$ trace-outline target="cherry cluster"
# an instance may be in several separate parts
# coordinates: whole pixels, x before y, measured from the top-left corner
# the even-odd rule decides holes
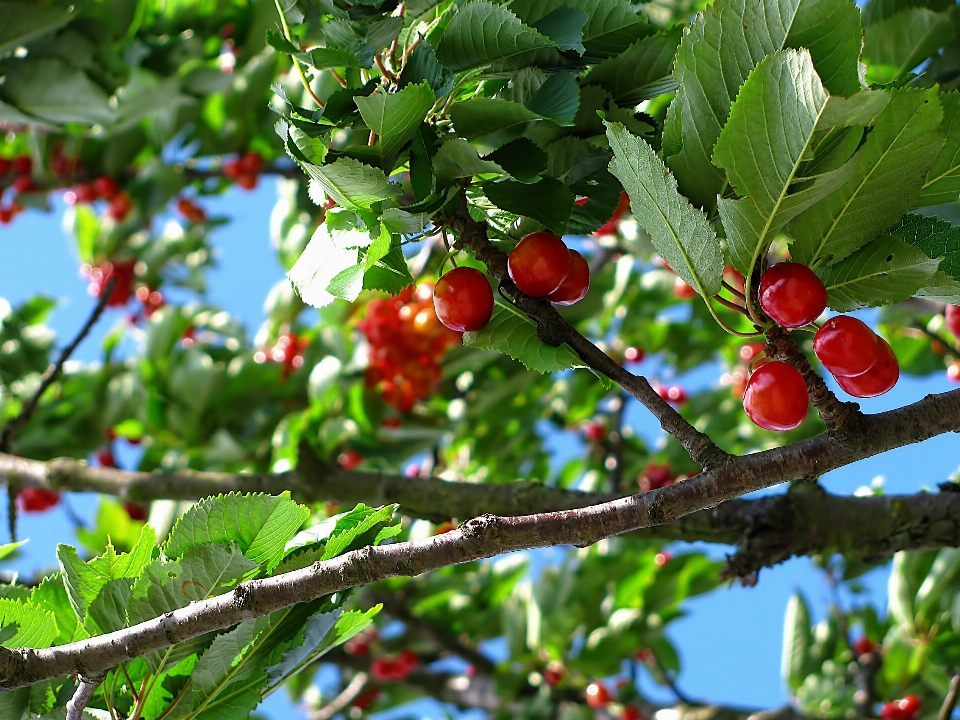
[[[133,203],[128,194],[121,190],[115,179],[106,175],[102,175],[91,182],[78,184],[64,194],[64,200],[69,204],[92,204],[99,200],[107,201],[107,214],[117,222],[123,222],[133,207]]]
[[[881,720],[916,720],[922,709],[922,701],[917,695],[911,694],[897,700],[884,704],[881,710],[880,716]]]
[[[263,168],[264,160],[258,152],[250,151],[231,159],[224,163],[223,172],[226,177],[231,178],[240,187],[246,190],[252,190],[256,188],[258,181],[258,177]]]
[[[479,275],[487,292],[492,292],[483,274],[469,268],[458,268],[442,277],[435,290],[431,284],[425,282],[416,288],[409,286],[393,298],[371,300],[366,307],[366,314],[357,326],[369,342],[369,363],[366,373],[366,386],[377,388],[386,402],[401,412],[406,413],[411,411],[415,402],[428,397],[442,377],[441,362],[448,348],[460,342],[460,334],[452,329],[450,323],[443,323],[439,311],[445,301],[437,299],[442,286],[449,286],[451,282],[443,283],[444,279],[461,270],[469,270]]]
[[[304,363],[303,352],[309,344],[307,340],[294,333],[287,332],[280,335],[272,347],[258,350],[254,353],[254,361],[258,363],[271,362],[282,364],[281,379],[285,380],[296,370],[300,369]]]
[[[393,656],[381,657],[373,660],[370,667],[371,676],[378,682],[403,682],[419,664],[419,656],[411,650],[406,649]]]
[[[611,692],[605,684],[598,681],[593,681],[587,687],[585,693],[586,704],[593,709],[604,709],[609,707],[614,700]],[[618,716],[619,720],[642,720],[643,716],[639,708],[634,705],[628,704],[624,704]],[[629,687],[629,680],[625,683],[618,683],[618,690],[624,689]]]
[[[838,316],[829,320],[818,330],[814,339],[814,351],[820,361],[833,375],[843,390],[854,397],[875,397],[892,389],[899,378],[899,364],[889,344],[858,319],[847,316]],[[766,429],[781,431],[793,429],[800,425],[807,414],[809,397],[805,381],[799,371],[792,365],[783,361],[770,361],[758,367],[747,381],[743,396],[744,410],[753,422]],[[771,267],[761,278],[759,296],[761,308],[770,318],[784,328],[799,328],[811,325],[826,308],[828,300],[826,288],[809,266],[785,261]]]
[[[23,204],[18,201],[15,196],[36,190],[36,185],[32,177],[33,164],[30,155],[18,155],[12,158],[0,158],[0,201],[2,201],[2,185],[9,185],[14,194],[14,198],[6,206],[0,202],[0,225],[8,224],[20,213],[24,210]]]
[[[544,297],[557,305],[571,305],[582,299],[589,289],[590,271],[587,262],[579,252],[568,249],[560,237],[545,231],[527,234],[508,255],[508,274],[519,290],[532,297]],[[434,296],[436,313],[441,322],[449,328],[458,332],[475,331],[484,327],[490,320],[494,304],[492,290],[485,276],[478,270],[467,267],[458,267],[445,274],[438,282]]]

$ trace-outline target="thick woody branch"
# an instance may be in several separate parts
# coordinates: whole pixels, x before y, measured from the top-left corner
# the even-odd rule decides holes
[[[546,299],[530,297],[523,293],[512,283],[507,270],[507,256],[488,240],[486,224],[475,221],[470,217],[464,198],[453,223],[460,236],[459,244],[470,249],[475,256],[486,265],[488,272],[499,282],[501,291],[522,311],[537,323],[538,336],[545,343],[556,346],[566,342],[587,366],[611,379],[643,404],[657,419],[665,431],[675,437],[689,453],[691,458],[705,469],[717,468],[729,459],[729,455],[718,447],[705,435],[691,425],[672,407],[660,397],[644,377],[632,374],[608,356],[573,327]]]
[[[84,710],[89,704],[97,690],[103,681],[102,676],[95,680],[89,680],[81,679],[79,686],[66,706],[66,720],[82,720]]]
[[[125,661],[303,602],[391,577],[415,576],[444,567],[491,557],[508,552],[564,544],[586,546],[607,537],[668,522],[745,494],[784,482],[811,478],[860,459],[946,432],[960,431],[960,391],[931,396],[904,408],[864,418],[862,440],[854,450],[825,434],[784,447],[748,455],[675,485],[585,508],[514,517],[483,515],[466,522],[456,530],[426,539],[360,549],[297,571],[243,583],[229,593],[205,600],[122,630],[57,647],[42,649],[0,649],[0,688],[10,689],[69,674],[93,678]]]

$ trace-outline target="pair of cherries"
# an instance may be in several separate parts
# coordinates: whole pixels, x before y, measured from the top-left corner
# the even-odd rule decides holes
[[[590,273],[588,263],[578,251],[568,249],[560,237],[548,232],[542,231],[526,235],[508,255],[508,274],[518,289],[532,297],[545,297],[557,305],[571,305],[582,299],[589,289]],[[491,318],[494,302],[492,290],[486,276],[478,270],[468,267],[458,267],[448,272],[440,278],[434,291],[434,302],[437,316],[446,327],[459,332],[475,331],[484,327]]]
[[[814,351],[821,363],[829,370],[843,390],[854,397],[866,398],[878,396],[892,389],[899,378],[899,365],[890,345],[862,322],[854,318],[842,315],[830,319],[818,330],[814,339]],[[783,361],[767,362],[757,369],[748,381],[743,399],[745,413],[762,428],[781,431],[793,429],[801,424],[808,410],[809,397],[804,379],[796,368]],[[798,328],[811,324],[827,307],[827,291],[819,277],[806,265],[788,262],[773,266],[762,277],[759,290],[759,299],[763,311],[783,328]]]

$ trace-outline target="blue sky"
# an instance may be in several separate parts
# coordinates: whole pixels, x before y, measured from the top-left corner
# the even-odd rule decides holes
[[[672,634],[680,650],[684,668],[679,684],[690,697],[749,707],[775,707],[787,701],[779,675],[783,612],[791,592],[801,588],[821,614],[831,598],[828,586],[809,560],[803,557],[762,573],[755,588],[733,586],[689,602],[690,615],[674,624]],[[50,322],[63,342],[84,322],[91,305],[69,237],[61,229],[62,204],[50,216],[31,211],[17,218],[12,226],[0,226],[0,295],[13,305],[39,292],[53,295],[60,303]],[[269,217],[276,197],[273,183],[265,180],[254,193],[235,191],[204,203],[211,214],[230,215],[232,222],[215,233],[219,267],[211,272],[208,300],[243,320],[252,336],[263,318],[262,303],[269,289],[284,275],[269,246]],[[955,437],[944,436],[830,473],[820,481],[832,493],[850,493],[879,475],[885,478],[887,492],[913,493],[924,487],[934,488],[956,470],[959,462]],[[54,550],[57,542],[73,542],[70,524],[60,508],[52,513],[21,518],[21,533],[32,540],[12,569],[29,574],[55,563]],[[905,377],[889,395],[862,403],[866,411],[879,411],[912,402],[931,392],[943,392],[952,386],[943,375],[923,382]],[[111,311],[76,357],[89,360],[99,357],[99,341],[114,323],[125,321],[126,313]],[[301,717],[279,692],[259,711],[273,719]],[[872,598],[885,608],[886,569],[880,569],[865,578]],[[628,416],[637,431],[654,438],[658,425],[636,404]],[[97,501],[93,496],[73,496],[72,505],[83,516],[90,516]],[[689,386],[713,381],[715,375],[701,373],[684,381]],[[669,693],[656,692],[648,678],[643,688],[656,698],[671,701]],[[415,717],[440,717],[426,704],[415,712]],[[721,558],[733,548],[704,547],[706,551]],[[130,454],[121,454],[120,460],[130,462]]]

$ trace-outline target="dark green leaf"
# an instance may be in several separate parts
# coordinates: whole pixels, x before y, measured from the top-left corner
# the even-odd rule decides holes
[[[436,153],[433,158],[433,171],[440,186],[446,185],[459,178],[483,174],[503,174],[503,169],[493,161],[481,159],[476,148],[465,140],[458,138],[454,138],[445,142]]]
[[[66,24],[74,17],[75,8],[71,6],[44,5],[34,2],[5,2],[0,5],[0,57],[7,55],[19,46],[23,46],[39,36],[52,32]]]
[[[585,85],[598,85],[606,90],[620,105],[632,105],[675,89],[676,81],[673,76],[674,59],[682,37],[682,27],[677,27],[642,39],[619,55],[605,60],[593,68],[581,82]]]
[[[942,126],[946,140],[929,170],[921,192],[920,203],[923,206],[939,205],[956,201],[960,195],[960,92],[953,91],[940,94],[939,98],[944,111]]]
[[[582,42],[584,26],[588,19],[587,13],[579,8],[563,7],[557,9],[535,22],[533,26],[537,31],[553,40],[559,50],[575,50],[580,56],[586,52]]]
[[[539,115],[553,120],[560,125],[572,125],[579,109],[580,99],[579,87],[573,74],[565,72],[559,72],[550,76],[531,97],[527,104],[529,109]]]
[[[78,68],[58,59],[47,58],[20,62],[6,73],[4,82],[0,89],[0,96],[27,113],[57,123],[77,123],[85,125],[107,125],[114,121],[115,113],[104,90],[92,81]]]
[[[574,197],[572,192],[556,179],[544,176],[539,182],[531,184],[510,180],[484,184],[483,189],[489,200],[498,207],[506,211],[531,218],[541,223],[557,235],[563,235],[566,231],[566,224],[572,210]]]
[[[454,74],[440,63],[431,45],[422,39],[408,59],[399,78],[398,87],[403,88],[410,84],[415,84],[424,82],[428,83],[437,97],[444,97],[452,90],[455,78]]]
[[[460,135],[469,139],[481,138],[496,133],[519,135],[525,127],[534,121],[541,120],[540,116],[523,105],[513,101],[487,98],[478,98],[456,103],[450,108],[450,117],[457,131]]]
[[[925,216],[914,214],[907,214],[894,226],[887,230],[886,234],[893,235],[918,248],[930,258],[941,259],[939,270],[960,281],[960,227],[955,227],[950,223],[931,216]]]
[[[539,176],[545,172],[547,165],[547,153],[530,140],[526,138],[520,138],[504,145],[493,153],[487,155],[484,159],[495,163],[515,178],[523,182],[535,182]]]
[[[905,10],[879,22],[867,26],[864,31],[865,38],[863,52],[864,60],[868,66],[868,79],[872,82],[889,82],[902,77],[949,42],[954,36],[954,25],[947,15],[917,7]]]

